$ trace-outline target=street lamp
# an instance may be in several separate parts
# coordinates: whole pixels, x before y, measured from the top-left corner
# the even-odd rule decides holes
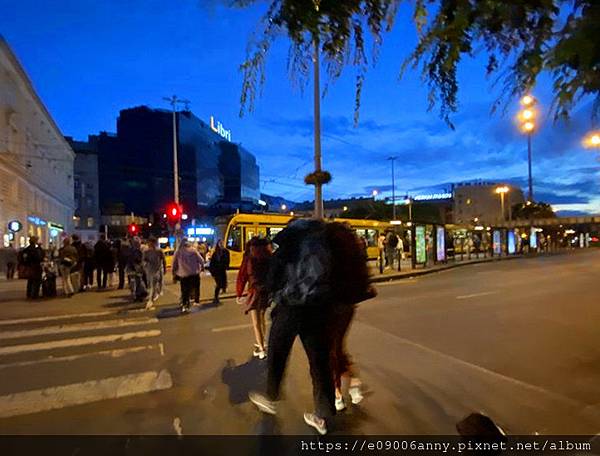
[[[527,135],[528,145],[528,184],[529,188],[528,201],[533,201],[532,165],[531,137],[537,127],[535,121],[537,113],[535,107],[537,104],[537,100],[532,95],[528,94],[521,98],[520,103],[523,107],[518,114],[518,118],[520,122],[521,131]]]
[[[505,186],[500,186],[495,189],[495,193],[500,195],[501,205],[501,220],[504,221],[505,219],[505,194],[509,192],[509,190],[510,190],[508,186],[504,185]],[[511,217],[509,214],[509,221]]]
[[[286,204],[282,204],[281,206],[281,210],[284,211],[288,210],[287,209],[287,208]]]
[[[599,148],[600,150],[600,131],[594,131],[587,134],[583,140],[583,146],[586,148]]]
[[[378,196],[378,192],[377,190],[373,190],[372,192],[373,200],[375,201],[377,194]]]

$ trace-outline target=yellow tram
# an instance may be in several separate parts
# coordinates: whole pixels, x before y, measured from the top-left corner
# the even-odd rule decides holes
[[[288,215],[263,213],[259,214],[246,214],[241,213],[225,217],[219,217],[215,222],[219,237],[230,254],[230,268],[240,268],[246,244],[252,238],[257,236],[271,239],[288,224],[288,222],[296,217]],[[391,227],[390,223],[372,220],[352,219],[327,219],[327,221],[335,221],[349,224],[358,236],[364,238],[367,244],[367,253],[369,261],[377,259],[379,254],[377,245],[378,237],[387,229]]]

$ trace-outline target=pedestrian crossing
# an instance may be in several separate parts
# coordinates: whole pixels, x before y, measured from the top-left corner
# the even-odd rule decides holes
[[[139,313],[131,313],[124,316],[111,312],[93,312],[85,314],[0,320],[0,419],[53,410],[105,400],[113,400],[129,396],[150,393],[171,388],[173,384],[170,372],[163,367],[165,348],[158,319]]]

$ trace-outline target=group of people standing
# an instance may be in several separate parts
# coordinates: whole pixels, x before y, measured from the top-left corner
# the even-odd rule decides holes
[[[349,395],[352,402],[356,404],[362,400],[360,381],[356,376],[346,349],[345,340],[358,303],[376,295],[370,284],[365,250],[351,228],[341,223],[302,219],[293,221],[272,240],[254,237],[247,245],[237,281],[237,300],[245,312],[251,315],[256,343],[252,354],[260,359],[267,358],[267,393],[251,392],[249,398],[263,413],[276,414],[286,364],[295,338],[300,337],[310,365],[315,411],[303,414],[305,422],[322,434],[327,433],[329,420],[336,412],[346,408],[345,395]],[[265,313],[270,304],[275,304],[271,314],[272,324],[266,345]]]
[[[398,271],[401,267],[401,262],[405,255],[404,250],[404,243],[401,237],[396,234],[393,230],[387,230],[386,232],[381,234],[378,239],[379,258],[380,272],[386,269],[393,269],[396,259],[398,262]]]

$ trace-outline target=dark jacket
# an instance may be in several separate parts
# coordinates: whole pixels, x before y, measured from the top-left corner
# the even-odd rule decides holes
[[[215,250],[210,259],[209,270],[212,275],[216,275],[225,273],[229,267],[230,261],[230,257],[229,252],[224,248],[220,248],[222,249]]]
[[[22,250],[19,255],[19,277],[31,279],[41,279],[43,270],[41,264],[44,260],[45,256],[44,250],[40,247],[36,245],[30,245]]]
[[[96,263],[98,267],[108,270],[114,267],[114,263],[113,254],[110,245],[107,241],[103,240],[99,240],[94,247],[94,258]]]

